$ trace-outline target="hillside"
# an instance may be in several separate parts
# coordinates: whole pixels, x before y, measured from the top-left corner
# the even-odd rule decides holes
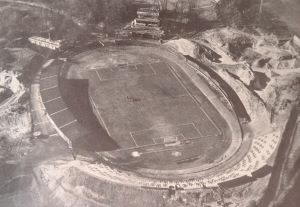
[[[178,191],[172,196],[168,190],[150,190],[127,186],[107,181],[107,177],[100,179],[82,170],[86,166],[97,169],[99,161],[81,155],[76,157],[76,153],[67,147],[60,137],[56,134],[50,138],[39,136],[41,132],[34,134],[33,117],[35,113],[29,102],[31,83],[38,87],[38,71],[48,59],[49,64],[56,59],[64,60],[70,54],[89,49],[101,49],[103,45],[94,37],[101,33],[103,39],[107,33],[111,44],[116,30],[122,27],[133,19],[137,7],[135,3],[144,5],[155,1],[111,0],[29,0],[22,2],[0,0],[0,160],[2,169],[0,171],[0,206],[8,206],[9,200],[16,206],[21,206],[22,201],[30,206],[138,206],[181,206],[198,206],[213,207],[222,206],[253,207],[264,194],[271,176],[270,171],[259,178],[248,183],[230,188],[209,188],[196,192]],[[204,64],[223,80],[240,101],[242,113],[248,115],[239,118],[246,132],[245,138],[248,142],[248,134],[254,136],[264,134],[276,129],[284,130],[292,109],[300,103],[300,38],[292,32],[300,31],[294,19],[298,10],[293,8],[290,15],[283,5],[284,0],[279,0],[273,5],[267,0],[264,7],[265,14],[259,20],[258,15],[259,1],[237,0],[190,0],[185,2],[178,0],[158,0],[160,6],[176,12],[174,14],[194,12],[199,18],[191,31],[172,30],[174,39],[162,41],[163,45]],[[74,47],[56,56],[47,50],[31,46],[26,39],[32,35],[49,36],[53,39],[68,39]],[[216,22],[218,27],[207,30],[195,28],[203,23],[203,18],[207,23]],[[298,165],[298,144],[288,157],[292,164]],[[270,18],[282,11],[284,15],[270,25]],[[291,189],[294,183],[289,176],[283,190]],[[294,0],[289,0],[289,7],[295,5]],[[49,125],[45,125],[48,130],[53,130]],[[275,155],[269,161],[272,165]],[[282,168],[284,175],[290,176]]]

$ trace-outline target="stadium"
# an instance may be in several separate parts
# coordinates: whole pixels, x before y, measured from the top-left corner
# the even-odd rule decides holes
[[[73,56],[66,61],[56,61],[43,71],[41,79],[41,97],[49,118],[53,123],[61,137],[78,153],[83,151],[91,153],[101,159],[103,168],[100,172],[117,182],[145,187],[158,188],[168,188],[175,185],[189,189],[193,189],[202,187],[217,186],[225,182],[247,176],[252,177],[252,173],[263,167],[268,157],[264,152],[275,150],[279,136],[277,132],[266,136],[273,136],[270,140],[274,145],[258,141],[252,143],[245,135],[246,130],[241,124],[227,95],[207,73],[186,58],[166,46],[154,45],[121,44],[87,51]],[[263,160],[260,155],[264,156]]]

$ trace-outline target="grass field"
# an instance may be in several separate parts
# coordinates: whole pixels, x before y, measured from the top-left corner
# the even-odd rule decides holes
[[[207,105],[206,97],[191,83],[185,84],[191,80],[164,61],[156,62],[152,63],[121,65],[115,67],[103,68],[90,68],[81,75],[90,80],[90,95],[92,104],[99,121],[109,134],[121,147],[121,151],[130,157],[130,152],[137,151],[143,155],[134,161],[142,163],[142,167],[148,167],[156,169],[176,169],[181,167],[192,160],[199,160],[203,163],[211,162],[218,158],[227,148],[231,142],[227,137],[223,136],[224,129],[224,125],[219,126],[218,119],[216,110],[210,107],[208,112],[201,107],[202,103]],[[209,116],[210,113],[214,114],[214,119]],[[177,163],[182,163],[181,166]]]

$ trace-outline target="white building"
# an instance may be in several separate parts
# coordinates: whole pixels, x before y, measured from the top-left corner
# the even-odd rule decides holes
[[[33,36],[27,39],[31,42],[29,43],[31,43],[39,46],[48,48],[52,50],[57,50],[61,48],[62,46],[62,40],[56,40],[54,41],[47,38],[40,37],[36,36]]]

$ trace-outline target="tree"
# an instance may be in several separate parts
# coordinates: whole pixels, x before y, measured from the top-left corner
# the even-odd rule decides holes
[[[188,12],[191,13],[192,12],[194,8],[196,8],[197,3],[195,2],[198,0],[189,0],[187,1],[188,5]]]
[[[79,18],[84,21],[87,22],[91,22],[96,20],[95,17],[98,11],[98,0],[87,0],[83,1],[79,0],[71,0],[67,2],[68,8],[69,13],[73,16]]]
[[[168,0],[159,0],[160,2],[160,9],[163,10],[167,10],[168,8]]]
[[[246,0],[222,0],[217,4],[218,12],[219,19],[223,21],[226,25],[233,26],[238,26],[248,24],[255,22],[258,16],[258,13],[260,0],[250,0],[252,1]]]

